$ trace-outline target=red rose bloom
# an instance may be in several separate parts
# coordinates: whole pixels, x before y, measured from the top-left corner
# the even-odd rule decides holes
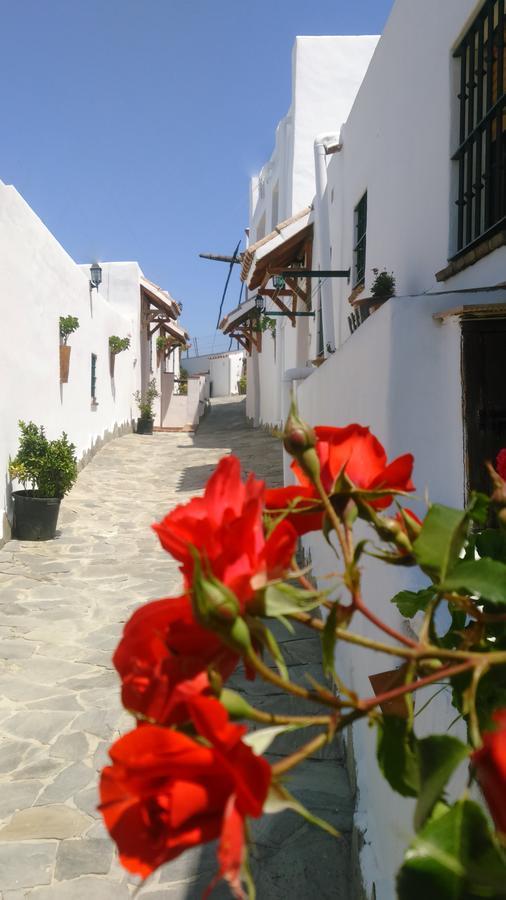
[[[339,474],[343,471],[352,484],[361,490],[374,491],[380,490],[405,491],[415,490],[411,478],[414,460],[412,454],[405,454],[388,464],[385,450],[369,429],[353,423],[345,428],[318,426],[314,429],[317,437],[316,450],[320,463],[320,477],[325,491],[330,495]],[[322,528],[323,514],[319,496],[311,481],[294,460],[291,467],[300,485],[270,490],[266,492],[266,507],[274,513],[294,505],[299,512],[289,514],[286,520],[291,523],[299,535]],[[392,496],[387,494],[368,502],[377,509],[385,509],[392,501]]]
[[[502,448],[499,452],[496,459],[496,470],[501,478],[506,481],[506,448]]]
[[[483,747],[473,753],[471,758],[476,769],[478,781],[481,787],[497,829],[501,833],[506,835],[506,709],[495,712],[492,719],[498,726],[497,730],[483,734]]]
[[[242,609],[255,592],[269,580],[282,576],[289,569],[297,538],[296,531],[285,521],[265,539],[262,519],[265,485],[250,475],[245,483],[241,481],[239,460],[234,455],[222,458],[206,486],[204,495],[174,509],[162,521],[153,526],[164,548],[180,562],[186,585],[190,590],[194,568],[193,547],[203,561],[204,571],[207,564],[213,575],[233,591],[241,603]]]
[[[189,719],[188,701],[195,693],[200,694],[208,688],[206,669],[211,663],[224,678],[228,678],[238,662],[238,656],[209,631],[201,627],[194,619],[190,600],[187,596],[152,601],[136,611],[125,625],[123,635],[113,657],[114,664],[122,680],[122,701],[125,708],[147,719],[160,724],[177,724]]]
[[[244,820],[246,816],[260,817],[271,780],[271,766],[261,757],[257,757],[241,739],[247,729],[230,723],[223,707],[216,699],[200,698],[192,706],[192,716],[197,731],[211,746],[206,746],[174,730],[149,725],[143,726],[119,739],[110,750],[112,764],[103,770],[100,784],[101,810],[106,826],[118,847],[121,862],[128,870],[145,878],[158,867],[176,857],[189,848],[222,836],[219,851],[219,876],[227,878],[236,896],[242,897],[239,874],[244,852]]]

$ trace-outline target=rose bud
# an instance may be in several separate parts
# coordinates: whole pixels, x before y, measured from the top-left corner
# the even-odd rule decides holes
[[[304,472],[314,481],[319,475],[320,467],[318,456],[315,450],[317,439],[314,429],[302,420],[298,414],[296,406],[295,399],[293,399],[283,434],[283,444],[285,449],[298,463]]]

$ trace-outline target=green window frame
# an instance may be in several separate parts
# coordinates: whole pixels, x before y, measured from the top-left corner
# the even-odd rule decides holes
[[[91,355],[91,397],[92,401],[96,401],[96,386],[97,378],[96,374],[97,362],[97,355],[93,353]]]

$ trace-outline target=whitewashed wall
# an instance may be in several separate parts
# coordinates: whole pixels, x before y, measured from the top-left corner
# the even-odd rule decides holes
[[[18,419],[32,420],[45,426],[49,438],[58,437],[64,429],[77,448],[77,456],[82,459],[102,440],[123,428],[129,428],[136,411],[132,395],[138,385],[138,320],[139,292],[137,275],[137,303],[114,305],[106,300],[107,285],[89,294],[89,267],[79,268],[13,187],[0,183],[0,271],[2,283],[0,345],[0,468],[4,474],[0,480],[0,509],[8,508],[9,486],[7,476],[8,456],[15,456],[18,444]],[[71,354],[69,383],[61,385],[59,379],[59,316],[69,314],[77,316],[81,326],[69,339]],[[112,333],[121,336],[131,335],[131,348],[116,357],[114,381],[110,378],[108,338]],[[97,355],[97,407],[91,404],[91,352]],[[125,295],[131,291],[125,280]],[[7,525],[4,517],[4,534]]]
[[[463,505],[464,493],[463,437],[460,372],[460,327],[456,319],[437,325],[431,314],[468,302],[469,294],[433,297],[394,298],[372,315],[338,351],[298,387],[299,410],[310,423],[342,426],[355,422],[369,426],[385,447],[389,460],[407,451],[415,454],[414,482],[417,488],[416,498],[406,503],[423,516],[425,490],[432,500],[455,506]],[[390,900],[394,895],[393,878],[411,834],[413,803],[391,792],[379,773],[375,758],[375,737],[364,725],[354,728],[359,795],[357,826],[364,831],[363,872],[368,887],[375,883],[377,900]],[[412,570],[389,567],[368,560],[364,568],[366,598],[373,610],[399,629],[403,627],[399,614],[388,599],[403,588],[419,588]],[[371,695],[368,675],[393,668],[392,661],[365,651],[340,646],[336,655],[337,667],[347,682],[362,695]],[[442,695],[416,725],[444,732],[453,716],[448,697]],[[314,535],[304,538],[305,550],[311,554],[316,576],[335,568],[324,542]],[[476,294],[475,302],[490,302],[490,294]],[[366,622],[359,630],[370,636],[375,632]],[[494,297],[494,302],[506,301],[506,290]]]
[[[296,38],[292,54],[292,98],[288,114],[279,124],[276,132],[274,152],[257,177],[252,180],[250,188],[250,243],[270,232],[276,224],[288,218],[312,202],[315,190],[315,177],[313,153],[314,137],[321,132],[338,132],[348,115],[378,40],[377,36],[301,36]],[[300,318],[296,329],[292,327],[290,321],[278,318],[275,347],[270,336],[264,338],[261,359],[248,365],[252,375],[248,380],[248,407],[254,422],[271,425],[280,423],[282,406],[280,385],[283,373],[286,369],[305,365],[310,355],[309,322]]]
[[[456,166],[450,159],[458,144],[458,60],[453,59],[453,51],[466,28],[482,4],[476,0],[427,0],[422,4],[412,0],[397,0],[342,132],[342,150],[329,157],[327,190],[325,200],[329,218],[333,267],[346,269],[353,264],[354,209],[366,190],[368,195],[367,249],[365,297],[370,294],[374,266],[395,272],[398,295],[417,295],[429,290],[451,290],[464,287],[479,287],[504,281],[506,266],[506,246],[444,283],[437,283],[434,274],[446,266],[448,258],[456,248],[455,186]],[[334,301],[337,345],[349,336],[347,318],[351,310],[348,302],[351,286],[335,278],[332,282]]]
[[[231,351],[227,353],[184,358],[183,365],[190,375],[208,373],[212,397],[223,397],[239,393],[238,381],[242,374],[244,351]]]

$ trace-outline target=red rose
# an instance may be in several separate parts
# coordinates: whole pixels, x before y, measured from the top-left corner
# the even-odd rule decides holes
[[[476,770],[478,781],[481,787],[497,829],[501,833],[506,835],[506,709],[495,712],[492,719],[498,726],[497,730],[483,734],[483,747],[473,753],[471,758]]]
[[[285,521],[265,539],[262,516],[264,501],[265,485],[250,475],[245,483],[241,481],[239,460],[234,455],[222,458],[206,486],[204,496],[192,499],[189,503],[177,507],[160,522],[153,526],[164,548],[180,562],[186,585],[190,590],[194,568],[193,547],[214,576],[232,590],[239,600],[242,608],[258,589],[268,580],[282,576],[289,569],[295,548],[297,536],[293,528]]]
[[[261,757],[257,757],[241,739],[247,729],[229,722],[225,709],[215,699],[198,698],[192,706],[192,717],[198,734],[206,740],[206,746],[175,730],[146,725],[120,738],[110,749],[112,764],[103,770],[100,784],[101,810],[106,826],[118,847],[121,862],[128,870],[145,878],[158,867],[176,857],[189,848],[221,837],[219,852],[219,876],[227,878],[236,896],[241,897],[239,873],[244,851],[244,820],[246,816],[260,817],[271,780],[271,766]]]
[[[353,423],[345,428],[338,428],[319,426],[314,429],[317,437],[316,450],[320,463],[320,477],[325,491],[330,495],[339,474],[344,471],[347,477],[357,488],[370,491],[380,490],[405,491],[415,490],[411,478],[414,459],[411,454],[405,454],[389,464],[383,447],[367,428]],[[270,490],[266,492],[266,508],[274,512],[293,506],[302,511],[288,515],[287,519],[300,535],[321,528],[323,523],[323,514],[318,493],[297,462],[293,460],[291,467],[300,485]],[[368,502],[377,509],[385,509],[392,501],[392,495],[384,495]]]
[[[506,448],[502,448],[499,452],[496,459],[496,465],[495,467],[497,472],[502,479],[506,481]]]
[[[184,596],[150,602],[138,609],[126,623],[122,638],[114,654],[113,662],[122,680],[122,701],[125,708],[147,719],[160,724],[171,724],[183,722],[189,718],[187,699],[208,689],[206,670],[211,664],[225,678],[229,677],[237,663],[239,657],[210,632],[195,622],[189,597]]]

